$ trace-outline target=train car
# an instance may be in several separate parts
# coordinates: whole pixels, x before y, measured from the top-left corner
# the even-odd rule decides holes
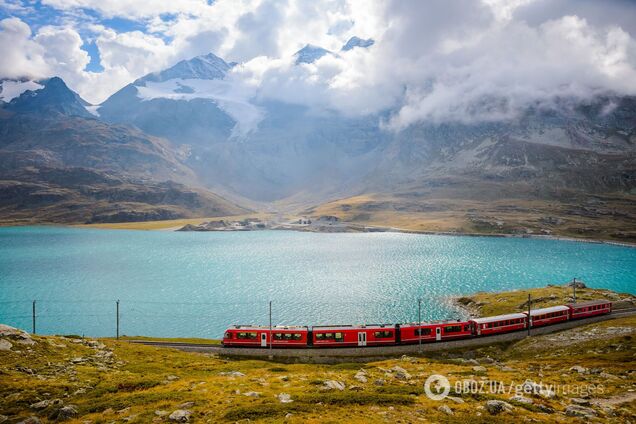
[[[568,306],[561,305],[539,309],[530,310],[530,327],[536,327],[548,325],[569,320],[570,309]],[[523,313],[527,316],[528,312]]]
[[[503,333],[521,330],[527,328],[527,315],[522,313],[514,313],[510,314],[489,317],[479,318],[474,318],[469,320],[473,334],[477,336]]]
[[[423,342],[430,342],[469,337],[473,335],[470,327],[470,323],[466,321],[444,321],[440,322],[428,323],[417,324],[419,323],[399,324],[399,340],[401,344],[419,343],[420,339]]]
[[[308,327],[304,326],[276,326],[271,328],[267,326],[244,326],[238,325],[232,327],[225,332],[222,342],[224,346],[233,347],[268,347],[271,342],[272,347],[280,348],[289,347],[302,348],[308,346]]]
[[[605,300],[593,300],[588,302],[569,304],[568,303],[570,319],[577,319],[600,315],[607,314],[611,313],[612,309],[612,302]]]
[[[389,324],[384,325],[367,325],[319,326],[313,326],[311,330],[310,344],[314,347],[347,347],[358,346],[360,347],[369,346],[392,345],[397,343],[397,331],[396,326]]]

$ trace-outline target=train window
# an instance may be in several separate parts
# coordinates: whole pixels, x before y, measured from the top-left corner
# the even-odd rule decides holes
[[[324,340],[324,333],[316,333],[315,336],[316,340]]]
[[[393,332],[391,331],[377,331],[373,333],[376,338],[389,338],[393,337]]]
[[[294,333],[293,336],[293,340],[301,340],[302,338],[302,334],[300,333]]]
[[[326,339],[333,339],[334,337],[333,333],[326,333],[325,336]]]
[[[431,328],[418,328],[420,329],[415,329],[415,335],[418,336],[427,336],[431,334]]]
[[[281,333],[274,333],[273,338],[275,340],[282,340],[283,337]]]
[[[343,334],[344,333],[338,332],[336,333],[335,334],[335,340],[338,342],[342,342],[344,341]]]
[[[444,327],[444,329],[445,333],[449,333],[460,332],[461,330],[461,326],[457,325],[455,326],[450,326]]]
[[[292,340],[292,335],[293,337],[292,333],[285,333],[284,335],[284,339],[287,340]]]
[[[237,338],[240,339],[256,339],[257,337],[257,333],[253,332],[240,332],[237,334]]]

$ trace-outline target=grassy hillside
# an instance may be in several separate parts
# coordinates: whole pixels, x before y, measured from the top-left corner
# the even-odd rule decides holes
[[[0,363],[0,413],[12,424],[33,415],[45,423],[66,418],[70,423],[229,422],[249,420],[253,422],[379,422],[577,422],[575,415],[593,417],[601,422],[627,422],[636,416],[636,374],[633,363],[636,352],[636,317],[627,317],[516,342],[477,349],[440,353],[424,357],[405,357],[364,364],[313,365],[309,364],[285,364],[256,360],[242,360],[131,344],[125,341],[80,339],[67,337],[12,335],[0,328],[0,350]],[[423,383],[431,374],[441,374],[449,379],[452,389],[449,397],[440,402],[424,396]],[[549,390],[515,397],[515,392],[526,380],[552,386]],[[455,382],[485,383],[481,390],[455,393]],[[499,383],[494,390],[488,389],[491,381]]]

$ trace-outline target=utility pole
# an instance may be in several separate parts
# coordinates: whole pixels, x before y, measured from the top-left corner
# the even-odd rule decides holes
[[[421,318],[421,298],[418,298],[418,339],[419,345],[418,350],[421,354],[422,341],[422,337]]]
[[[576,278],[577,277],[573,278],[573,284],[572,282],[573,288],[573,297],[575,305],[576,303]]]
[[[530,331],[532,322],[531,313],[531,295],[529,292],[528,297],[528,314],[527,333],[529,337],[530,335]]]
[[[273,359],[272,347],[273,343],[272,324],[272,302],[270,299],[269,304],[269,359]]]
[[[119,332],[120,323],[119,306],[120,302],[119,298],[116,302],[116,339],[119,340]]]
[[[36,334],[36,300],[33,300],[32,305],[32,333],[35,334]]]

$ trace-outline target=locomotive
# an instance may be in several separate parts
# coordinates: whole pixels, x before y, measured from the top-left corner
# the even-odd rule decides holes
[[[427,323],[309,326],[269,326],[236,325],[226,330],[222,342],[223,346],[232,347],[320,348],[347,347],[364,347],[426,343],[487,336],[517,331],[556,324],[562,322],[607,314],[612,312],[612,301],[596,300],[587,302],[555,306],[523,312],[496,316],[469,319],[464,321],[443,321]]]

